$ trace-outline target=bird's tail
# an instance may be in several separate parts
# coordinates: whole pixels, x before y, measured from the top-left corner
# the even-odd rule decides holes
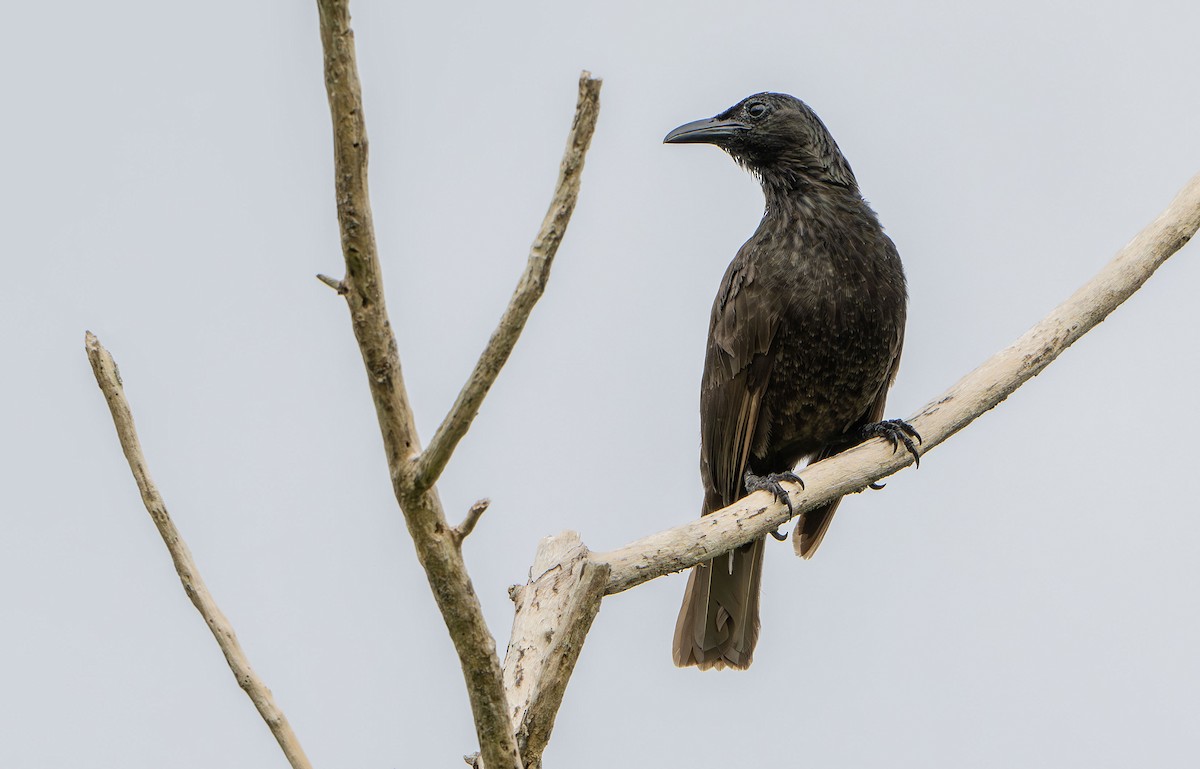
[[[840,497],[820,507],[801,514],[799,520],[793,530],[793,545],[795,554],[806,559],[811,558],[823,539],[842,498]],[[831,444],[824,447],[808,464],[813,464],[835,455],[853,444]],[[877,421],[882,413],[883,403],[881,398],[868,418]]]
[[[674,663],[679,667],[696,666],[701,669],[746,668],[750,665],[759,630],[758,608],[765,538],[761,537],[725,555],[694,567],[690,575],[676,627],[673,646]]]
[[[832,519],[842,499],[840,497],[825,505],[801,514],[800,519],[793,531],[793,545],[795,554],[806,559],[811,558],[823,539],[828,529]]]

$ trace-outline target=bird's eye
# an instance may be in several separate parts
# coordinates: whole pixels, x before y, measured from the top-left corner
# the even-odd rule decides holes
[[[749,116],[753,118],[762,118],[768,111],[768,107],[764,104],[760,102],[754,102],[746,106],[746,111]]]

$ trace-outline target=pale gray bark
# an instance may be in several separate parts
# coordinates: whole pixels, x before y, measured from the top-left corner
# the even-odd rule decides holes
[[[1010,346],[1000,351],[908,420],[924,437],[920,447],[922,455],[994,407],[1038,373],[1133,294],[1167,258],[1184,246],[1200,227],[1200,175],[1196,176],[1181,190],[1166,210],[1123,248],[1099,273]],[[647,536],[613,552],[592,554],[592,562],[610,565],[608,594],[620,592],[653,578],[707,561],[784,524],[791,518],[786,506],[761,490],[726,508],[675,528]],[[841,495],[857,492],[912,463],[915,459],[903,449],[897,451],[879,438],[806,468],[801,475],[806,489],[792,488],[790,495],[795,513],[807,511]]]
[[[311,769],[311,765],[282,710],[278,707],[271,692],[253,670],[232,626],[208,590],[186,544],[171,518],[161,495],[152,480],[138,438],[132,414],[115,361],[94,335],[87,331],[85,335],[85,348],[97,382],[107,401],[121,446],[145,505],[167,548],[185,592],[210,629],[239,685],[246,693],[273,734],[293,769]]]

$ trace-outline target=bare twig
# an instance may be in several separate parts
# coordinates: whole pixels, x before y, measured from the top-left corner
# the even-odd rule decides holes
[[[247,694],[273,734],[293,769],[311,769],[311,765],[284,714],[275,703],[271,692],[252,669],[229,621],[221,611],[203,582],[186,544],[170,517],[164,502],[151,478],[141,449],[133,419],[114,360],[94,335],[88,332],[85,337],[85,347],[97,381],[105,397],[112,415],[120,443],[144,502],[169,552],[185,592],[208,625],[239,685]]]
[[[485,498],[477,501],[470,507],[462,523],[454,529],[454,536],[460,544],[465,538],[471,534],[482,515],[490,505],[490,499]]]
[[[1200,227],[1200,175],[1195,176],[1176,197],[1167,209],[1117,254],[1115,258],[1092,279],[1013,344],[984,363],[909,420],[923,437],[923,455],[1009,396],[1134,293],[1167,258],[1184,246]],[[786,523],[790,516],[785,505],[774,500],[768,492],[758,492],[730,506],[679,527],[645,537],[613,552],[592,554],[591,560],[611,566],[607,593],[620,592],[667,573],[678,571],[711,559]],[[801,475],[807,488],[790,493],[796,513],[816,507],[837,496],[856,492],[912,463],[913,459],[906,451],[893,452],[883,440],[874,440],[807,468]]]
[[[580,76],[575,116],[567,141],[553,198],[538,234],[532,245],[525,270],[497,327],[450,410],[417,463],[418,486],[427,488],[436,482],[455,448],[467,431],[478,412],[486,395],[512,351],[535,304],[543,293],[553,261],[577,202],[584,163],[598,117],[601,80],[584,71]]]
[[[344,295],[348,290],[343,281],[321,274],[317,274],[316,277],[322,283],[336,291],[340,295]]]

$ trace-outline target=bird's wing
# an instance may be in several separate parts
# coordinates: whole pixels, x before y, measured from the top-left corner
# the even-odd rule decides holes
[[[887,375],[882,383],[879,391],[864,421],[858,427],[881,421],[884,417],[887,396],[890,389],[897,377],[903,346],[903,335],[904,327],[902,321],[898,327],[893,349],[893,355]]]
[[[706,494],[705,513],[729,505],[742,495],[742,481],[751,448],[764,392],[769,381],[774,361],[774,340],[780,313],[766,300],[772,292],[748,289],[759,277],[753,262],[740,253],[730,265],[714,303],[701,391],[702,473]]]

